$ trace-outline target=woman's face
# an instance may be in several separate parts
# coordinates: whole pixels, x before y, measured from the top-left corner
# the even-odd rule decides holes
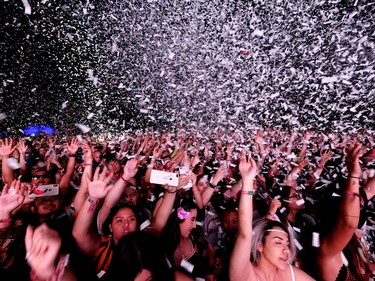
[[[202,177],[198,182],[197,185],[198,191],[201,193],[207,189],[209,184],[208,180]]]
[[[293,210],[300,210],[305,208],[305,203],[304,205],[303,197],[302,193],[298,191],[293,188],[290,188],[288,200],[289,202],[289,208]]]
[[[291,256],[289,240],[288,234],[278,227],[272,229],[276,231],[270,231],[268,235],[267,235],[263,244],[259,244],[257,248],[261,254],[261,258],[260,262],[264,262],[269,263],[281,270],[286,270],[288,267],[288,262]]]
[[[138,197],[137,190],[133,187],[126,186],[124,189],[123,193],[123,197],[125,201],[132,205],[136,206],[137,205]]]
[[[131,208],[126,207],[121,209],[120,209],[113,218],[112,221],[110,225],[110,229],[113,235],[114,242],[117,243],[121,238],[129,233],[134,232],[136,231],[137,227],[137,220],[135,215]]]
[[[228,211],[224,213],[223,220],[223,228],[224,232],[229,233],[236,233],[238,229],[238,212],[236,211]]]
[[[185,238],[188,238],[191,233],[192,229],[196,228],[196,221],[197,213],[197,209],[192,209],[189,211],[191,214],[191,216],[183,221],[183,222],[179,224],[180,228],[181,236]]]

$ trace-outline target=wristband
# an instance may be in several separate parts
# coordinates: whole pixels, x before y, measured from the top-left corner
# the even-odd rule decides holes
[[[93,200],[89,197],[87,197],[87,199],[90,203],[90,204],[89,208],[87,212],[90,213],[95,209],[98,201],[95,201]]]
[[[252,190],[249,191],[241,190],[241,194],[244,195],[252,195],[250,196],[254,195],[254,191]]]
[[[176,190],[172,192],[168,190],[167,191],[166,189],[167,193],[172,194],[174,194],[178,191]]]
[[[359,193],[354,192],[346,190],[345,193],[345,194],[357,197],[360,199],[360,202],[363,207],[364,204],[364,199],[362,198],[361,197]]]
[[[215,189],[217,186],[217,184],[209,183],[209,187],[212,187],[210,188]]]
[[[8,223],[12,221],[12,218],[7,218],[9,219],[0,219],[0,223]]]
[[[128,183],[128,179],[127,181],[122,175],[121,178],[124,183]]]
[[[92,166],[93,165],[89,163],[85,163],[81,165],[85,166],[84,167],[88,166]]]
[[[74,157],[77,156],[73,153],[69,153],[69,157]]]
[[[348,178],[360,179],[360,177],[358,177],[350,176],[349,174]]]

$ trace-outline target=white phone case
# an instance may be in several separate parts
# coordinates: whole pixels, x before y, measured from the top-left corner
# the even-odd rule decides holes
[[[30,198],[34,198],[50,196],[54,196],[59,194],[59,185],[57,184],[50,184],[48,185],[42,185],[37,187],[31,191],[29,191],[28,197]]]
[[[150,183],[159,184],[163,185],[166,184],[170,185],[171,186],[178,186],[178,174],[176,173],[168,172],[157,170],[152,170],[151,173],[150,179]]]

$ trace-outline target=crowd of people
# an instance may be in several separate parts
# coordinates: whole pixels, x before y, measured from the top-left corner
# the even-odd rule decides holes
[[[375,245],[373,239],[375,231],[374,199],[375,191],[375,135],[370,132],[356,132],[348,133],[303,131],[293,132],[266,128],[251,132],[215,130],[208,132],[178,130],[173,132],[129,132],[115,136],[71,135],[65,134],[26,136],[9,136],[0,140],[1,173],[0,218],[0,280],[205,280],[209,281],[240,280],[326,280],[374,280]],[[163,171],[165,176],[155,178],[156,171]],[[172,177],[177,177],[177,183],[172,183]]]

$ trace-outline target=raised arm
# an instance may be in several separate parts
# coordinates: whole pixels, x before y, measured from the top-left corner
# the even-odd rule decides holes
[[[293,187],[294,189],[297,185],[297,179],[298,175],[302,170],[304,167],[309,165],[309,162],[305,159],[300,159],[298,162],[297,166],[293,167],[291,171],[287,176],[285,180],[285,184],[286,184]]]
[[[336,256],[341,253],[341,252],[350,240],[358,225],[360,212],[359,191],[360,186],[359,184],[362,172],[359,162],[359,158],[362,152],[360,144],[356,143],[354,145],[350,145],[347,151],[346,158],[346,163],[348,170],[348,177],[343,195],[340,203],[338,217],[335,225],[330,233],[325,237],[323,237],[319,250],[319,254],[322,259]]]
[[[25,145],[25,141],[22,139],[20,139],[17,145],[17,150],[19,151],[20,157],[19,161],[20,167],[20,175],[25,176],[27,172],[26,161],[26,152],[28,147],[29,146]]]
[[[92,149],[90,145],[86,142],[82,142],[81,145],[82,148],[84,153],[84,157],[85,163],[83,164],[84,168],[82,177],[79,190],[77,192],[75,198],[74,196],[73,204],[75,211],[79,212],[88,195],[88,184],[89,182],[92,178],[93,170],[92,166],[93,160]]]
[[[32,270],[30,274],[30,281],[47,280],[60,280],[64,281],[67,280],[72,281],[76,279],[72,271],[65,269],[68,259],[68,255],[61,255],[60,250],[62,241],[58,232],[50,228],[45,224],[43,224],[34,229],[30,226],[28,226],[25,238],[26,253],[26,259]],[[61,277],[56,277],[61,275]]]
[[[192,183],[192,188],[193,196],[199,209],[203,209],[204,205],[203,202],[202,195],[198,189],[197,184],[197,175],[192,172],[191,171],[190,178],[190,179]]]
[[[133,159],[128,160],[124,168],[124,172],[122,176],[117,180],[113,187],[105,198],[104,202],[98,214],[98,228],[100,232],[102,228],[102,225],[108,216],[112,207],[114,206],[116,202],[120,199],[124,189],[129,180],[135,176],[138,170],[138,164],[137,159],[133,158]]]
[[[323,152],[321,148],[320,152],[320,156],[321,156],[319,161],[317,164],[315,171],[310,175],[308,179],[308,183],[310,186],[310,192],[312,188],[313,189],[317,180],[320,176],[323,171],[324,168],[327,161],[332,157],[333,153],[331,150],[325,151]]]
[[[209,188],[205,189],[202,194],[203,205],[206,206],[210,200],[217,187],[218,183],[224,178],[226,171],[227,168],[222,164],[217,171],[213,176],[209,184]]]
[[[238,220],[238,231],[236,240],[230,260],[229,269],[229,276],[231,281],[244,280],[244,276],[252,276],[251,280],[255,280],[256,277],[250,259],[252,236],[253,196],[254,191],[253,187],[253,183],[256,173],[256,161],[249,155],[248,159],[246,159],[246,151],[242,150],[239,166],[239,171],[240,171],[243,183],[239,205]]]
[[[23,193],[25,188],[23,183],[22,186],[19,179],[13,181],[11,185],[6,184],[3,188],[0,197],[0,233],[8,229],[12,224],[12,213],[24,202],[24,197]]]
[[[149,183],[150,181],[151,171],[152,171],[154,166],[157,159],[161,159],[160,158],[162,154],[162,150],[161,146],[157,146],[159,145],[155,146],[153,150],[153,154],[149,164],[148,163],[147,169],[145,173],[144,179],[146,183]]]
[[[95,232],[92,227],[92,223],[94,219],[96,210],[100,200],[104,198],[112,187],[112,185],[108,185],[113,175],[111,172],[108,176],[106,176],[107,170],[105,167],[103,171],[100,175],[99,173],[99,166],[95,172],[93,181],[89,182],[88,187],[89,195],[83,204],[82,208],[79,212],[74,224],[72,233],[80,249],[84,254],[89,255],[93,255],[100,245],[100,235]]]
[[[6,184],[11,185],[15,177],[14,171],[10,167],[7,162],[10,156],[16,148],[16,146],[13,146],[13,139],[10,139],[10,140],[6,138],[4,142],[4,140],[0,140],[0,155],[2,159],[2,176],[3,180]]]
[[[69,158],[67,166],[67,169],[62,178],[60,183],[60,187],[63,195],[67,192],[72,178],[76,161],[75,155],[78,150],[78,139],[74,137],[71,141],[71,142],[68,148],[69,154]]]

